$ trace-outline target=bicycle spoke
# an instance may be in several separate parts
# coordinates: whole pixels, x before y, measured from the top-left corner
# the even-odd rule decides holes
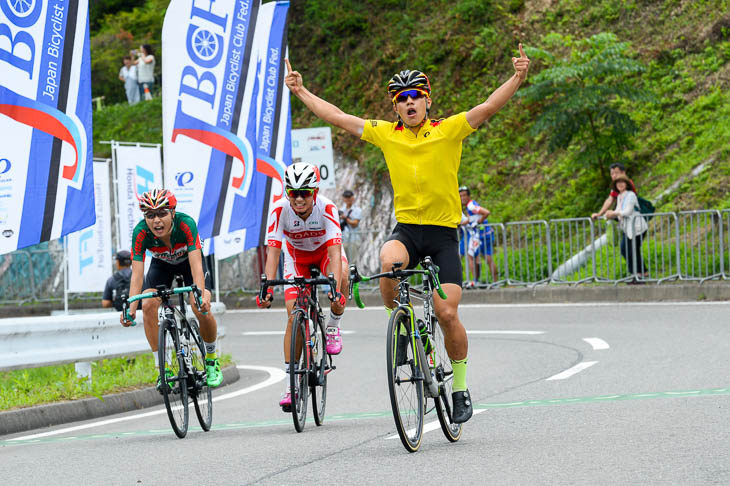
[[[184,438],[187,432],[189,415],[188,406],[187,384],[184,359],[181,353],[181,344],[174,322],[166,319],[160,324],[159,339],[160,384],[170,423],[177,437]]]
[[[453,371],[451,367],[451,363],[446,350],[443,333],[438,323],[434,318],[431,340],[435,350],[433,352],[436,379],[439,383],[439,397],[435,399],[436,410],[442,430],[446,438],[451,442],[455,442],[459,440],[462,432],[462,424],[457,424],[453,422],[452,415],[453,406],[452,399]]]
[[[199,330],[199,326],[195,318],[189,321],[191,333],[189,342],[191,354],[191,376],[188,383],[190,394],[193,398],[197,417],[203,431],[209,431],[212,424],[212,392],[210,388],[207,384],[207,377],[205,365],[205,348],[202,337]]]
[[[291,410],[295,427],[298,432],[302,432],[306,421],[308,393],[309,393],[308,382],[309,374],[308,367],[307,350],[305,346],[306,340],[306,329],[305,316],[301,313],[297,313],[292,326],[292,330],[290,346],[290,384],[292,401]],[[301,352],[297,354],[298,349]]]
[[[415,452],[419,448],[423,427],[424,403],[423,380],[418,369],[409,329],[409,313],[403,309],[398,309],[392,313],[388,329],[387,354],[388,382],[392,408],[397,431],[405,448],[411,452]]]

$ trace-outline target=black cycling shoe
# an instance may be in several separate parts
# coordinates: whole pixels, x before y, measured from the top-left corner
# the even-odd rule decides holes
[[[452,415],[453,422],[459,424],[467,422],[473,416],[473,410],[469,390],[463,391],[453,392],[452,395],[453,408]]]

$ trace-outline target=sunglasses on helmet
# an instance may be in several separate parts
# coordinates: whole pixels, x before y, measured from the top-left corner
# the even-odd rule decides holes
[[[416,89],[409,89],[411,90],[400,91],[394,98],[394,102],[406,102],[409,96],[415,100],[426,96],[426,93],[424,91]]]
[[[315,189],[307,188],[295,189],[291,188],[287,188],[286,193],[289,198],[295,199],[299,197],[306,198],[313,195]]]

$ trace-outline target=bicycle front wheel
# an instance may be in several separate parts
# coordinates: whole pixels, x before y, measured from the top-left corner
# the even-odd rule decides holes
[[[209,431],[212,424],[212,393],[211,389],[207,384],[207,377],[205,363],[205,346],[199,328],[197,320],[193,319],[189,321],[191,333],[189,344],[191,359],[191,374],[188,378],[189,394],[192,396],[199,423],[204,431]]]
[[[317,426],[321,426],[324,422],[326,399],[327,386],[328,356],[326,350],[326,337],[324,325],[318,315],[317,321],[310,330],[311,336],[311,359],[313,371],[310,380],[310,392],[312,400],[313,416]]]
[[[307,339],[308,335],[306,317],[303,313],[298,312],[295,316],[292,326],[290,346],[290,361],[289,365],[290,385],[290,389],[292,402],[291,409],[294,425],[297,432],[302,432],[306,421],[308,393],[309,391],[309,365]]]
[[[165,318],[160,324],[158,348],[158,353],[160,368],[160,384],[169,420],[175,434],[180,438],[184,438],[187,432],[189,418],[187,386],[184,359],[180,353],[180,341],[175,322]]]
[[[388,328],[386,356],[389,392],[396,428],[404,447],[410,452],[416,452],[420,446],[423,429],[424,411],[424,402],[423,379],[418,363],[411,336],[411,325],[409,312],[403,308],[398,308],[392,312]]]
[[[434,348],[433,352],[435,377],[439,385],[439,396],[434,399],[438,417],[443,433],[450,442],[455,442],[459,440],[462,432],[462,424],[454,423],[452,414],[453,408],[452,392],[453,378],[453,372],[450,360],[446,350],[442,329],[434,316],[433,323],[433,327],[430,339]]]

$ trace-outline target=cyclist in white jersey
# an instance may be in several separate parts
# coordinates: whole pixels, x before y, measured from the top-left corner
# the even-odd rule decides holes
[[[349,279],[348,262],[343,248],[337,208],[332,201],[318,193],[320,176],[315,166],[305,163],[295,163],[288,167],[285,173],[285,191],[288,197],[274,203],[269,216],[267,226],[267,252],[265,272],[268,279],[275,279],[281,252],[284,251],[284,278],[289,279],[295,276],[310,277],[310,265],[319,267],[323,275],[333,273],[337,282],[337,294],[332,302],[326,331],[327,339],[326,347],[328,354],[335,355],[342,351],[342,341],[340,333],[340,321],[345,308]],[[288,320],[284,340],[285,370],[289,371],[290,350],[289,346],[291,329],[293,320],[292,313],[296,297],[296,288],[289,286],[284,289]],[[291,391],[288,386],[279,404],[285,412],[291,411]],[[269,288],[265,301],[256,300],[259,307],[269,307],[273,298],[273,289]]]

